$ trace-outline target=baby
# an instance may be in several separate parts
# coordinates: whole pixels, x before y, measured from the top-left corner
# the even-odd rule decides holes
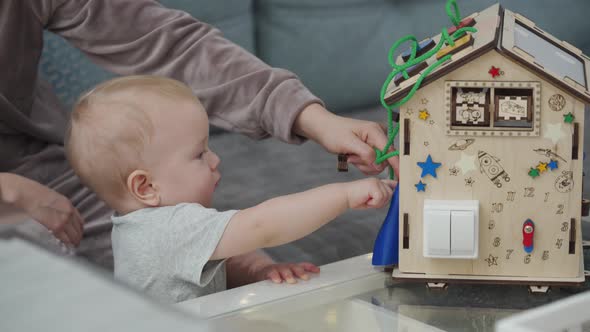
[[[209,130],[208,117],[202,105],[187,86],[175,80],[152,76],[130,76],[111,80],[99,85],[80,99],[73,110],[66,138],[66,148],[69,161],[81,180],[117,212],[113,217],[112,242],[116,277],[168,302],[177,302],[225,289],[224,259],[259,249],[281,245],[304,237],[349,209],[380,208],[390,200],[394,182],[372,178],[346,183],[330,184],[303,192],[271,199],[248,209],[219,212],[211,207],[214,192],[221,178],[218,168],[221,159],[208,147]]]

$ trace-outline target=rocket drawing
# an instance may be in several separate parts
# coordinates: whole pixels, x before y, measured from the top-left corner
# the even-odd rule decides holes
[[[478,159],[480,166],[480,172],[488,177],[496,187],[501,188],[502,186],[502,180],[505,182],[509,182],[510,178],[508,174],[499,163],[500,159],[483,151],[478,151]]]

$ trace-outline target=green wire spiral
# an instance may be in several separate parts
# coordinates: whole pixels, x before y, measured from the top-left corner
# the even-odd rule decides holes
[[[422,81],[437,67],[451,58],[450,54],[443,57],[424,70],[408,94],[402,99],[389,106],[385,100],[385,96],[387,88],[396,75],[401,72],[405,79],[410,79],[407,69],[429,58],[436,53],[446,44],[452,46],[456,45],[454,40],[462,36],[467,32],[475,33],[478,29],[471,27],[464,27],[456,30],[452,35],[448,35],[447,28],[442,29],[441,38],[438,44],[431,50],[416,59],[416,52],[419,44],[416,38],[412,35],[406,35],[393,44],[388,53],[388,62],[393,69],[385,81],[380,92],[380,98],[381,104],[385,107],[388,112],[388,141],[385,147],[381,150],[375,148],[376,156],[375,164],[379,164],[391,157],[400,155],[398,150],[387,153],[399,131],[399,123],[393,125],[393,109],[401,106],[410,100],[421,85]],[[446,4],[446,12],[455,28],[460,25],[460,13],[456,0],[448,0]],[[403,65],[396,65],[394,55],[399,47],[409,40],[411,52],[410,57]],[[390,165],[389,170],[389,177],[394,180],[394,172]]]

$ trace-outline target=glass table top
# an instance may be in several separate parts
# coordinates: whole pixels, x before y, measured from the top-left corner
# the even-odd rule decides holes
[[[492,331],[499,320],[523,311],[560,300],[579,293],[590,290],[590,281],[579,287],[553,287],[546,293],[530,293],[527,286],[519,285],[498,285],[450,284],[446,289],[429,289],[424,283],[401,281],[394,281],[386,271],[381,275],[366,276],[363,280],[357,280],[345,285],[339,285],[256,306],[214,319],[215,325],[222,329],[238,329],[245,331],[356,331]]]
[[[590,283],[586,282],[583,286],[574,288],[568,287],[552,287],[548,293],[530,293],[527,286],[513,285],[476,285],[454,284],[443,290],[429,289],[422,283],[395,282],[390,280],[384,288],[360,294],[354,297],[391,312],[400,314],[428,325],[446,331],[494,331],[495,322],[519,312],[563,299],[574,294],[590,290]]]

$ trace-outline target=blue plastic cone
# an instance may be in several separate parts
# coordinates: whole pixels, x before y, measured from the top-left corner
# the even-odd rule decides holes
[[[372,262],[373,266],[389,266],[398,264],[399,258],[399,199],[398,194],[399,182],[393,194],[388,213],[382,225],[375,242],[373,251]]]

